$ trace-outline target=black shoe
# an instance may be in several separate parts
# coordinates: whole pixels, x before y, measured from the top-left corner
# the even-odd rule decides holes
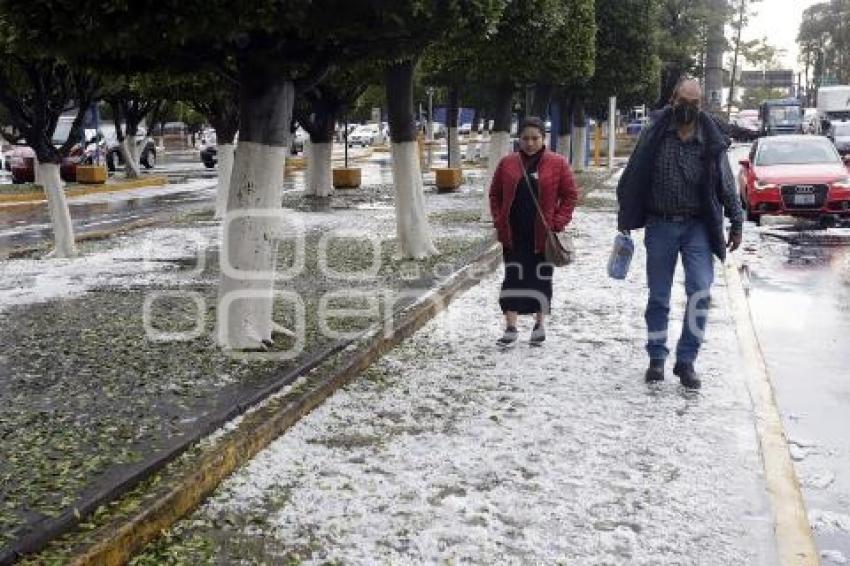
[[[683,362],[677,362],[674,367],[673,373],[679,377],[682,385],[687,388],[692,389],[701,389],[701,381],[698,377],[694,369],[693,363]]]
[[[518,330],[514,327],[507,327],[503,335],[497,342],[498,346],[506,347],[511,346],[515,344],[518,338]]]
[[[546,338],[544,326],[543,328],[540,324],[535,324],[531,334],[530,341],[530,345],[542,345]]]
[[[649,368],[646,370],[645,377],[645,382],[650,383],[659,382],[664,380],[664,370],[665,360],[661,359],[651,359]]]

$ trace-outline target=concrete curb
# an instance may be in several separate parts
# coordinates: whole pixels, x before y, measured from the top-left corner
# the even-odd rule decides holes
[[[231,474],[339,389],[349,383],[385,353],[413,334],[448,306],[456,296],[478,283],[498,266],[501,260],[500,245],[494,244],[436,289],[429,292],[412,306],[393,319],[391,333],[381,327],[370,332],[357,342],[353,350],[342,354],[342,363],[310,384],[310,388],[292,397],[272,397],[251,412],[201,456],[189,471],[165,480],[166,488],[141,504],[130,516],[117,519],[86,535],[84,545],[74,550],[70,563],[76,566],[91,565],[99,566],[124,564],[136,553],[179,520],[189,514]]]
[[[74,187],[65,190],[65,195],[69,198],[94,194],[120,191],[148,187],[162,186],[168,184],[167,176],[150,176],[139,179],[94,185]],[[0,195],[0,205],[7,206],[40,204],[46,202],[46,195],[42,190],[25,193]]]
[[[767,488],[772,506],[778,558],[783,566],[808,566],[821,564],[819,555],[811,529],[799,482],[793,465],[766,363],[754,327],[751,313],[737,262],[730,258],[725,265],[725,275],[732,313],[735,321],[741,352],[745,362],[745,376],[753,407],[756,430],[759,441]]]

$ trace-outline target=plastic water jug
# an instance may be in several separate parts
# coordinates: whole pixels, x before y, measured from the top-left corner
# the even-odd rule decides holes
[[[625,279],[628,273],[634,250],[634,243],[630,235],[626,233],[618,233],[614,240],[613,248],[610,255],[607,268],[609,277],[620,280]]]

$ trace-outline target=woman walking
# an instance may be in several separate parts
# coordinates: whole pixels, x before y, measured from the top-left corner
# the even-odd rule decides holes
[[[495,171],[489,193],[491,212],[498,239],[502,245],[505,271],[499,302],[505,318],[506,330],[498,342],[501,346],[512,346],[518,338],[517,319],[520,314],[535,314],[535,323],[530,340],[532,345],[540,345],[545,339],[545,316],[549,314],[552,297],[553,265],[545,260],[544,254],[547,228],[558,232],[563,231],[570,221],[578,198],[578,192],[572,172],[565,158],[546,149],[544,145],[545,125],[539,118],[529,117],[520,126],[520,151],[506,156],[499,163]]]

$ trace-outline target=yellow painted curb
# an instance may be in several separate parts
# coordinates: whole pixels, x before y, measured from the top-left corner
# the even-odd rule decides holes
[[[383,324],[362,339],[352,351],[344,350],[337,355],[340,365],[332,367],[309,383],[309,387],[293,396],[274,397],[245,414],[235,427],[192,463],[189,471],[179,471],[160,482],[161,488],[146,496],[141,506],[128,517],[117,519],[86,535],[85,542],[72,553],[69,563],[75,566],[110,566],[124,564],[135,554],[196,508],[229,476],[339,389],[352,381],[379,358],[413,334],[446,308],[458,296],[478,283],[501,264],[501,245],[493,244],[468,265],[458,271],[438,288],[426,294],[420,301],[393,320],[392,332],[386,332]]]
[[[752,316],[739,272],[737,262],[730,258],[725,266],[725,275],[732,313],[735,320],[738,339],[745,365],[746,382],[752,401],[757,434],[760,445],[768,492],[771,500],[779,561],[784,566],[812,566],[821,564],[819,555],[810,526],[805,504],[791,457],[769,374],[753,323]]]
[[[99,185],[75,186],[65,190],[66,197],[70,198],[92,194],[114,192],[152,186],[162,186],[168,184],[168,178],[160,176],[151,176],[133,180],[112,182]],[[0,195],[0,203],[22,203],[45,202],[46,196],[43,190],[24,193]]]

